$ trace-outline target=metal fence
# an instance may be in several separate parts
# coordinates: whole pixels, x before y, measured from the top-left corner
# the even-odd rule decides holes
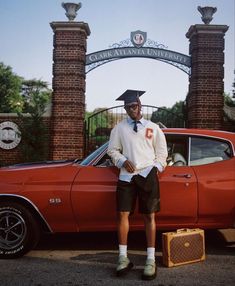
[[[104,109],[93,114],[86,119],[85,124],[85,155],[89,154],[100,146],[104,143],[109,140],[110,133],[112,129],[116,124],[127,116],[123,105],[120,105],[105,109]],[[144,118],[152,121],[159,124],[162,128],[167,127],[169,128],[178,127],[180,128],[185,127],[185,121],[183,117],[175,114],[171,112],[166,109],[154,106],[148,105],[142,105],[142,113]]]

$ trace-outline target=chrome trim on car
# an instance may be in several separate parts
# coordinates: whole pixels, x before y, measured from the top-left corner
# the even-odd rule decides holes
[[[36,211],[45,223],[46,224],[48,228],[51,233],[53,232],[50,226],[47,222],[46,220],[37,207],[34,203],[27,198],[19,195],[13,194],[0,194],[0,197],[4,196],[15,197],[20,198],[28,202]]]
[[[188,142],[188,166],[190,166],[191,151],[191,138],[189,135]]]
[[[102,157],[103,159],[103,156],[105,156],[107,152],[108,146],[108,143],[106,142],[107,143],[103,143],[107,145],[107,146],[105,146],[104,150],[96,157],[88,164],[94,166],[95,166]]]

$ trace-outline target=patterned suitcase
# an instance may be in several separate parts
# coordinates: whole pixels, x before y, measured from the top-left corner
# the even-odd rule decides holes
[[[169,267],[181,265],[205,260],[205,246],[204,231],[201,229],[180,229],[174,232],[162,233],[162,244],[163,260],[163,264]]]

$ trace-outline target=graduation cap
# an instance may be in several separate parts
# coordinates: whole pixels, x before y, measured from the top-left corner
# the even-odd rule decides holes
[[[121,96],[116,99],[117,100],[124,101],[124,105],[130,105],[130,104],[138,102],[140,96],[145,93],[145,91],[133,90],[126,90]]]

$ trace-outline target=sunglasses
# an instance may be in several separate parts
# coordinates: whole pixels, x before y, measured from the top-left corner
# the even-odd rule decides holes
[[[127,110],[131,110],[129,109],[135,110],[138,106],[138,104],[132,104],[130,105],[126,105],[125,108]]]

